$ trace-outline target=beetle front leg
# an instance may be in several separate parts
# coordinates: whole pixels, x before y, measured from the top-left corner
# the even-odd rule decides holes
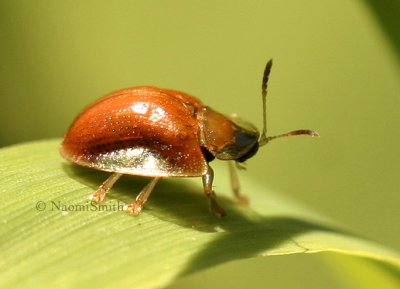
[[[160,178],[153,178],[142,190],[137,196],[134,202],[127,205],[125,205],[123,209],[134,215],[138,215],[140,214],[144,204],[146,203],[148,199],[156,184]]]
[[[249,205],[250,201],[249,200],[246,196],[241,194],[240,189],[240,185],[238,176],[234,161],[230,161],[228,162],[229,166],[230,176],[232,190],[234,194],[234,195],[238,202],[245,205]]]
[[[113,173],[107,180],[102,183],[98,189],[94,193],[89,196],[89,199],[93,201],[98,203],[102,202],[105,198],[107,193],[118,179],[123,175],[119,173]]]
[[[212,189],[212,185],[214,177],[214,174],[212,169],[208,164],[208,169],[206,173],[202,177],[204,192],[206,195],[209,201],[210,207],[211,212],[216,215],[216,216],[221,217],[225,216],[226,214],[223,208],[219,206],[216,200],[216,196],[213,190]]]

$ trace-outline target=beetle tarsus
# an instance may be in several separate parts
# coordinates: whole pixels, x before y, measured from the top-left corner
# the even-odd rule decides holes
[[[97,190],[97,191],[89,196],[89,200],[93,202],[100,203],[104,201],[106,194],[105,190],[101,187]]]
[[[136,202],[134,202],[130,204],[124,206],[123,209],[124,210],[136,216],[140,214],[142,210],[143,206],[143,204],[140,204]]]
[[[244,195],[238,194],[237,196],[235,193],[235,197],[237,201],[237,202],[245,206],[249,206],[250,204],[250,199]]]
[[[100,185],[96,192],[95,192],[89,196],[89,199],[94,202],[98,203],[103,202],[105,198],[107,193],[118,179],[123,175],[119,173],[113,173],[109,178]]]
[[[123,209],[134,215],[139,215],[141,212],[144,205],[147,201],[156,184],[160,178],[153,178],[142,190],[138,195],[133,203],[131,203],[127,205],[125,205]]]
[[[217,203],[215,194],[214,192],[211,194],[207,195],[208,199],[209,199],[210,211],[215,215],[218,217],[222,217],[226,216],[226,213],[224,209]]]

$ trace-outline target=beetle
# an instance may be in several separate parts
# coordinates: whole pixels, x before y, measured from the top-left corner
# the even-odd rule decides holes
[[[264,72],[262,82],[263,128],[261,135],[254,125],[240,120],[237,116],[228,117],[203,104],[200,100],[186,93],[174,90],[147,86],[133,87],[116,91],[99,99],[82,111],[75,119],[66,133],[60,151],[62,156],[67,160],[78,165],[113,173],[90,197],[92,201],[101,202],[116,181],[124,174],[150,177],[151,181],[146,185],[131,204],[125,205],[124,209],[135,215],[139,214],[156,184],[160,179],[168,177],[202,177],[204,192],[208,199],[211,212],[218,216],[227,215],[222,207],[217,203],[216,196],[212,188],[214,173],[209,163],[215,159],[229,161],[232,187],[236,199],[243,203],[247,203],[247,198],[241,195],[234,163],[239,165],[256,154],[260,147],[277,138],[299,135],[319,136],[317,132],[310,130],[297,130],[275,136],[267,136],[266,105],[267,85],[272,65],[272,59],[267,62]]]

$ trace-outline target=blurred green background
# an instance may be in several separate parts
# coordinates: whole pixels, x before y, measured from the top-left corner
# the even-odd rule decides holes
[[[178,89],[193,94],[215,109],[228,114],[233,112],[261,127],[260,81],[265,63],[271,57],[275,60],[269,86],[268,113],[269,132],[275,134],[294,129],[307,128],[318,130],[322,137],[318,139],[301,138],[280,140],[270,144],[249,161],[247,173],[270,187],[338,221],[357,233],[400,251],[399,217],[400,127],[400,2],[395,0],[375,1],[219,1],[107,1],[1,0],[0,5],[1,60],[0,81],[1,104],[0,109],[0,146],[53,137],[61,137],[75,116],[84,106],[108,92],[128,86],[147,85]],[[290,256],[237,262],[201,274],[200,279],[212,282],[224,282],[234,274],[234,286],[255,282],[254,288],[262,288],[267,281],[276,288],[286,288],[291,281],[297,286],[314,284],[342,284],[338,273],[331,270],[312,276],[313,284],[308,277],[330,257]],[[199,279],[189,277],[171,288],[193,284]]]

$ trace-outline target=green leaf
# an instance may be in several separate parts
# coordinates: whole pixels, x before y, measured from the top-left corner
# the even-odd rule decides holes
[[[356,288],[373,289],[377,288],[394,289],[398,289],[400,282],[400,276],[398,273],[398,268],[395,268],[390,264],[379,262],[373,259],[367,258],[352,258],[348,256],[339,254],[324,254],[325,259],[331,263],[333,269],[338,275],[342,277],[341,279],[346,281],[346,284],[350,284],[349,288]]]
[[[120,288],[126,286],[137,288],[156,288],[164,286],[177,277],[241,258],[299,253],[313,253],[331,251],[365,257],[388,265],[398,273],[400,266],[400,258],[398,254],[340,228],[332,222],[272,192],[249,178],[242,177],[242,184],[253,203],[249,208],[236,204],[231,196],[227,178],[223,178],[218,164],[213,164],[216,169],[216,190],[220,203],[228,212],[227,218],[219,219],[209,213],[206,200],[202,193],[201,179],[167,179],[160,182],[141,215],[134,217],[120,210],[123,205],[131,201],[146,182],[145,178],[125,177],[115,185],[103,206],[93,206],[87,201],[89,196],[109,174],[76,166],[65,162],[58,154],[59,139],[18,145],[0,150],[0,222],[0,288],[73,288],[81,285],[87,288]]]

